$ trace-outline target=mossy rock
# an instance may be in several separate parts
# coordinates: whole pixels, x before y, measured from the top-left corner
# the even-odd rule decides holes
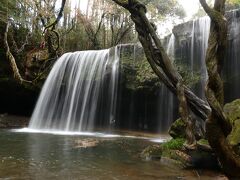
[[[185,141],[185,139],[183,138],[179,138],[175,139],[171,139],[171,140],[164,143],[162,145],[163,150],[169,150],[167,149],[174,150],[180,149],[182,148]]]
[[[178,150],[182,149],[183,145],[183,144],[185,141],[185,139],[181,139],[177,138],[179,139],[171,139],[171,140],[164,143],[160,145],[151,145],[146,148],[141,152],[140,156],[144,159],[148,160],[161,159],[162,156],[166,157],[171,158],[172,154],[174,150]]]
[[[181,139],[180,138],[176,139],[171,139],[171,140],[167,142],[162,144],[162,157],[175,160],[181,167],[188,168],[198,168],[202,169],[205,168],[214,169],[218,169],[219,167],[217,159],[214,154],[210,151],[205,151],[201,149],[193,149],[195,150],[186,149],[184,146],[185,139]],[[206,145],[208,144],[208,140],[202,139],[198,141],[198,143]]]
[[[186,157],[181,155],[185,153],[179,153],[182,152],[184,141],[185,143],[185,139],[181,138],[176,138],[178,139],[171,139],[171,140],[166,142],[162,144],[162,151],[163,149],[162,157],[171,159],[176,161],[178,165],[181,165],[181,167],[186,167],[187,163],[188,165],[188,161]]]
[[[146,160],[160,160],[162,155],[162,149],[161,145],[152,145],[150,146],[149,146],[142,151],[140,155],[141,157],[142,158]]]
[[[186,140],[182,138],[179,138],[175,139],[171,139],[171,140],[166,142],[161,145],[163,151],[162,154],[164,157],[173,158],[171,159],[176,159],[174,154],[175,154],[175,150],[181,150],[185,141]]]
[[[208,147],[209,143],[207,139],[201,139],[196,142],[200,145],[206,146],[207,145]]]
[[[239,119],[240,119],[240,99],[236,99],[238,100],[235,100],[232,102],[225,104],[224,109],[224,111],[226,115],[229,119],[232,125],[233,124],[234,126],[234,122]]]
[[[180,118],[176,120],[171,126],[168,132],[169,132],[169,135],[175,139],[178,138],[185,138],[186,134],[185,132],[186,126],[186,125],[182,119]]]
[[[234,146],[240,145],[240,119],[238,119],[234,121],[234,124],[231,132],[228,136],[227,138],[230,144]]]
[[[230,144],[234,146],[236,146],[240,144],[240,99],[237,99],[230,103],[227,103],[224,107],[224,111],[229,120],[233,127],[231,132],[227,138]]]

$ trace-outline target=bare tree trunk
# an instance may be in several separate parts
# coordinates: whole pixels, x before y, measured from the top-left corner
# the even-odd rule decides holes
[[[211,19],[211,27],[210,32],[207,52],[206,57],[206,61],[209,78],[206,87],[206,97],[210,106],[212,110],[210,114],[206,123],[206,134],[209,142],[219,159],[223,169],[227,175],[234,177],[240,177],[240,157],[235,152],[232,147],[228,142],[226,138],[231,130],[231,126],[229,122],[223,112],[224,94],[223,83],[220,76],[221,71],[223,63],[223,60],[227,44],[227,24],[226,20],[224,16],[225,6],[225,0],[215,0],[214,8],[209,7],[205,0],[199,0],[204,9]]]
[[[6,55],[7,59],[9,62],[13,72],[14,77],[20,84],[27,83],[32,83],[29,81],[24,80],[19,72],[19,70],[16,63],[15,59],[10,50],[8,43],[8,34],[9,24],[7,21],[6,25],[6,29],[4,35],[4,45],[6,49]]]

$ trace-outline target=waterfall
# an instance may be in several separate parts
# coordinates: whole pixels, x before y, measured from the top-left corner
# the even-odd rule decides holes
[[[139,69],[142,61],[146,59],[142,47],[135,44],[128,44],[115,47],[110,49],[97,51],[87,51],[64,54],[55,64],[44,85],[30,122],[29,128],[34,129],[56,130],[67,131],[92,131],[102,127],[105,130],[111,127],[115,127],[128,130],[143,130],[157,132],[165,132],[177,117],[178,111],[176,98],[162,83],[159,89],[159,84],[152,89],[148,88],[154,83],[147,79],[144,85],[137,81]],[[205,58],[210,27],[210,20],[207,16],[199,19],[176,26],[173,30],[173,34],[165,39],[163,43],[166,51],[172,60],[191,71],[188,75],[192,76],[197,72],[200,76],[200,81],[195,84],[191,87],[198,96],[204,99],[204,89],[207,77]],[[240,65],[239,59],[240,55],[239,47],[240,45],[240,11],[231,11],[227,16],[229,26],[228,45],[223,72],[225,88],[225,96],[228,102],[240,97],[239,69]]]
[[[210,21],[209,17],[202,17],[202,18],[192,21],[190,32],[190,39],[179,42],[179,37],[181,41],[181,36],[176,38],[174,34],[170,34],[172,35],[166,41],[165,48],[168,55],[174,60],[178,63],[182,64],[186,63],[186,65],[190,68],[192,77],[195,72],[198,72],[200,76],[200,81],[192,88],[199,97],[204,98],[204,91],[205,85],[207,78],[207,71],[205,61],[206,52],[208,43],[208,38],[210,30]],[[177,107],[174,105],[178,103],[177,102],[172,93],[163,85],[160,89],[158,106],[159,108],[158,118],[160,131],[165,131],[169,128],[171,124],[175,119],[177,114]],[[179,57],[179,49],[181,53]]]
[[[194,20],[192,24],[192,28],[191,37],[192,35],[191,40],[191,60],[190,65],[192,72],[192,76],[194,71],[193,70],[194,65],[193,67],[194,59],[194,44],[195,30],[195,22]]]
[[[110,49],[95,51],[82,51],[71,53],[67,53],[60,57],[54,65],[43,87],[39,98],[30,122],[29,128],[34,129],[54,130],[71,131],[89,131],[94,130],[96,124],[99,125],[109,125],[115,122],[117,89],[118,81],[118,69],[120,53],[120,47],[119,46]]]
[[[204,98],[204,90],[207,78],[207,71],[205,61],[206,52],[208,44],[208,39],[210,31],[210,17],[206,16],[193,21],[192,25],[191,40],[191,46],[190,54],[191,52],[190,59],[190,65],[192,73],[195,72],[199,72],[200,76],[200,81],[197,85],[196,89],[195,90],[198,96],[202,98]]]
[[[158,108],[157,113],[158,111],[159,127],[159,131],[162,132],[167,130],[170,126],[174,119],[174,101],[172,92],[163,84],[162,84],[159,91],[159,97]],[[175,38],[174,34],[171,34],[171,35],[165,46],[166,51],[169,56],[170,58],[171,56],[171,60],[174,60],[175,56]]]
[[[240,70],[239,72],[240,64],[240,53],[239,49],[240,45],[240,13],[239,8],[238,10],[234,10],[228,13],[227,17],[228,19],[228,47],[226,52],[226,56],[223,67],[223,73],[225,89],[225,102],[229,102],[235,99],[240,98]]]

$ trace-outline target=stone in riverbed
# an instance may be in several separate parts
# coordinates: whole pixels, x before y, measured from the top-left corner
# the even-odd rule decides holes
[[[160,160],[162,155],[162,147],[159,145],[152,145],[150,146],[149,146],[142,151],[140,155],[141,157],[142,158],[146,160]]]
[[[85,139],[79,139],[74,141],[74,148],[85,148],[94,147],[98,145],[99,143],[99,141],[95,139],[89,138]]]

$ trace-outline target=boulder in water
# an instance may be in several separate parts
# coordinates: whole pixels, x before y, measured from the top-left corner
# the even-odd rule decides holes
[[[89,138],[85,139],[79,139],[74,141],[74,148],[85,148],[94,147],[98,145],[99,143],[99,141],[95,139]]]
[[[152,145],[150,146],[149,146],[142,151],[140,155],[141,157],[142,158],[146,160],[160,160],[162,155],[162,147],[159,145]]]

